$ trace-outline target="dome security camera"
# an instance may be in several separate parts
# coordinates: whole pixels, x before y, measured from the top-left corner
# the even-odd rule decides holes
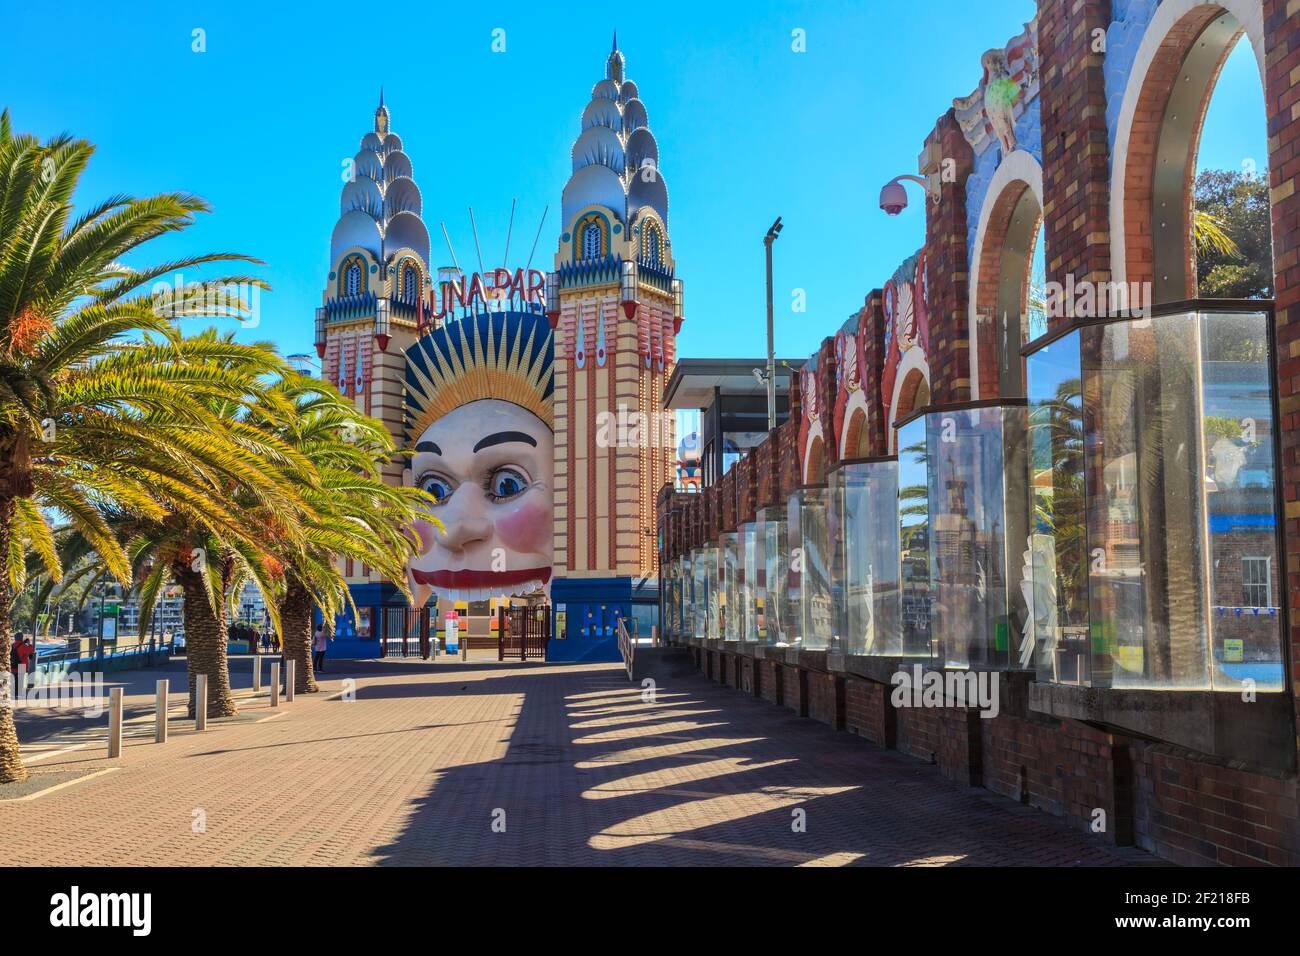
[[[884,186],[881,191],[879,205],[882,210],[891,216],[898,216],[908,205],[908,198],[905,189],[899,181],[894,180]]]

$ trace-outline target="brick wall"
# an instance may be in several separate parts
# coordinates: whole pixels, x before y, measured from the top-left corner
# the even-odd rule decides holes
[[[793,711],[800,716],[807,716],[806,672],[799,668],[792,666],[782,666],[781,675],[783,681],[782,702],[785,707]]]
[[[1268,123],[1272,226],[1275,281],[1275,318],[1282,459],[1280,482],[1285,503],[1284,521],[1290,634],[1289,639],[1293,693],[1300,693],[1300,564],[1300,104],[1300,8],[1286,0],[1264,0],[1266,60],[1265,95]],[[1300,737],[1300,717],[1296,733]]]
[[[783,703],[782,696],[784,684],[784,678],[781,665],[772,661],[764,660],[759,663],[759,679],[761,695],[763,699],[773,704],[779,705]]]
[[[966,181],[973,167],[973,153],[950,109],[937,123],[926,143],[937,142],[942,158],[955,164],[955,181],[942,183],[940,202],[927,201],[927,233],[926,248],[928,285],[930,386],[932,404],[947,404],[967,401],[970,397],[970,371],[968,341],[967,292],[969,269],[967,248]]]
[[[845,706],[846,730],[863,737],[882,747],[891,746],[892,738],[888,725],[890,717],[887,686],[878,682],[850,677],[845,680]]]
[[[813,672],[807,676],[808,702],[807,713],[809,717],[835,729],[842,729],[844,722],[843,702],[844,680],[832,674]]]
[[[1133,769],[1133,813],[1136,844],[1176,863],[1187,865],[1300,865],[1300,825],[1297,821],[1297,787],[1295,777],[1268,776],[1205,762],[1169,746],[1135,740],[1129,745]]]
[[[897,750],[927,762],[935,762],[939,748],[939,723],[936,711],[917,708],[899,708],[896,712]]]
[[[1110,18],[1110,0],[1039,0],[1040,105],[1044,179],[1044,214],[1047,281],[1065,283],[1065,275],[1072,272],[1076,281],[1107,281],[1110,277],[1109,186],[1110,165],[1102,55],[1093,51],[1094,30],[1105,30]],[[1052,329],[1063,319],[1049,320]]]

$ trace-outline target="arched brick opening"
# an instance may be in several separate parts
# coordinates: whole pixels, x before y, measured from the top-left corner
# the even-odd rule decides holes
[[[819,485],[825,483],[825,453],[822,437],[818,435],[812,439],[808,452],[804,478],[804,484]]]
[[[1144,73],[1131,79],[1139,85],[1126,135],[1126,152],[1117,140],[1115,183],[1122,186],[1123,280],[1130,284],[1149,283],[1154,304],[1196,297],[1196,264],[1192,225],[1196,163],[1205,116],[1224,62],[1245,31],[1237,17],[1222,6],[1205,4],[1190,7],[1160,37]]]
[[[872,452],[866,410],[860,407],[852,410],[845,431],[842,459],[852,459],[870,457]]]
[[[889,428],[889,440],[891,453],[897,453],[897,428],[894,427],[894,423],[906,417],[916,410],[928,406],[931,400],[929,384],[923,370],[913,367],[905,376],[898,389],[898,394]]]
[[[981,242],[975,253],[977,260],[977,279],[974,291],[975,334],[978,368],[978,399],[993,399],[1001,397],[1024,397],[1024,362],[1019,350],[1028,339],[1028,302],[1033,257],[1043,215],[1038,196],[1026,181],[1018,179],[1007,183],[993,202]]]

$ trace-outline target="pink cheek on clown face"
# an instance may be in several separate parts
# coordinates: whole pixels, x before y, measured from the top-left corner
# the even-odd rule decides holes
[[[544,499],[545,495],[528,495],[528,500],[522,501],[507,509],[502,509],[504,513],[495,519],[495,529],[503,545],[517,553],[541,553],[545,551],[547,539],[552,530],[550,514]]]

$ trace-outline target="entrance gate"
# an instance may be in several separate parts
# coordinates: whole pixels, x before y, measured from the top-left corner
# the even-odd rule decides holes
[[[543,660],[550,637],[551,617],[549,605],[498,607],[498,659]]]

